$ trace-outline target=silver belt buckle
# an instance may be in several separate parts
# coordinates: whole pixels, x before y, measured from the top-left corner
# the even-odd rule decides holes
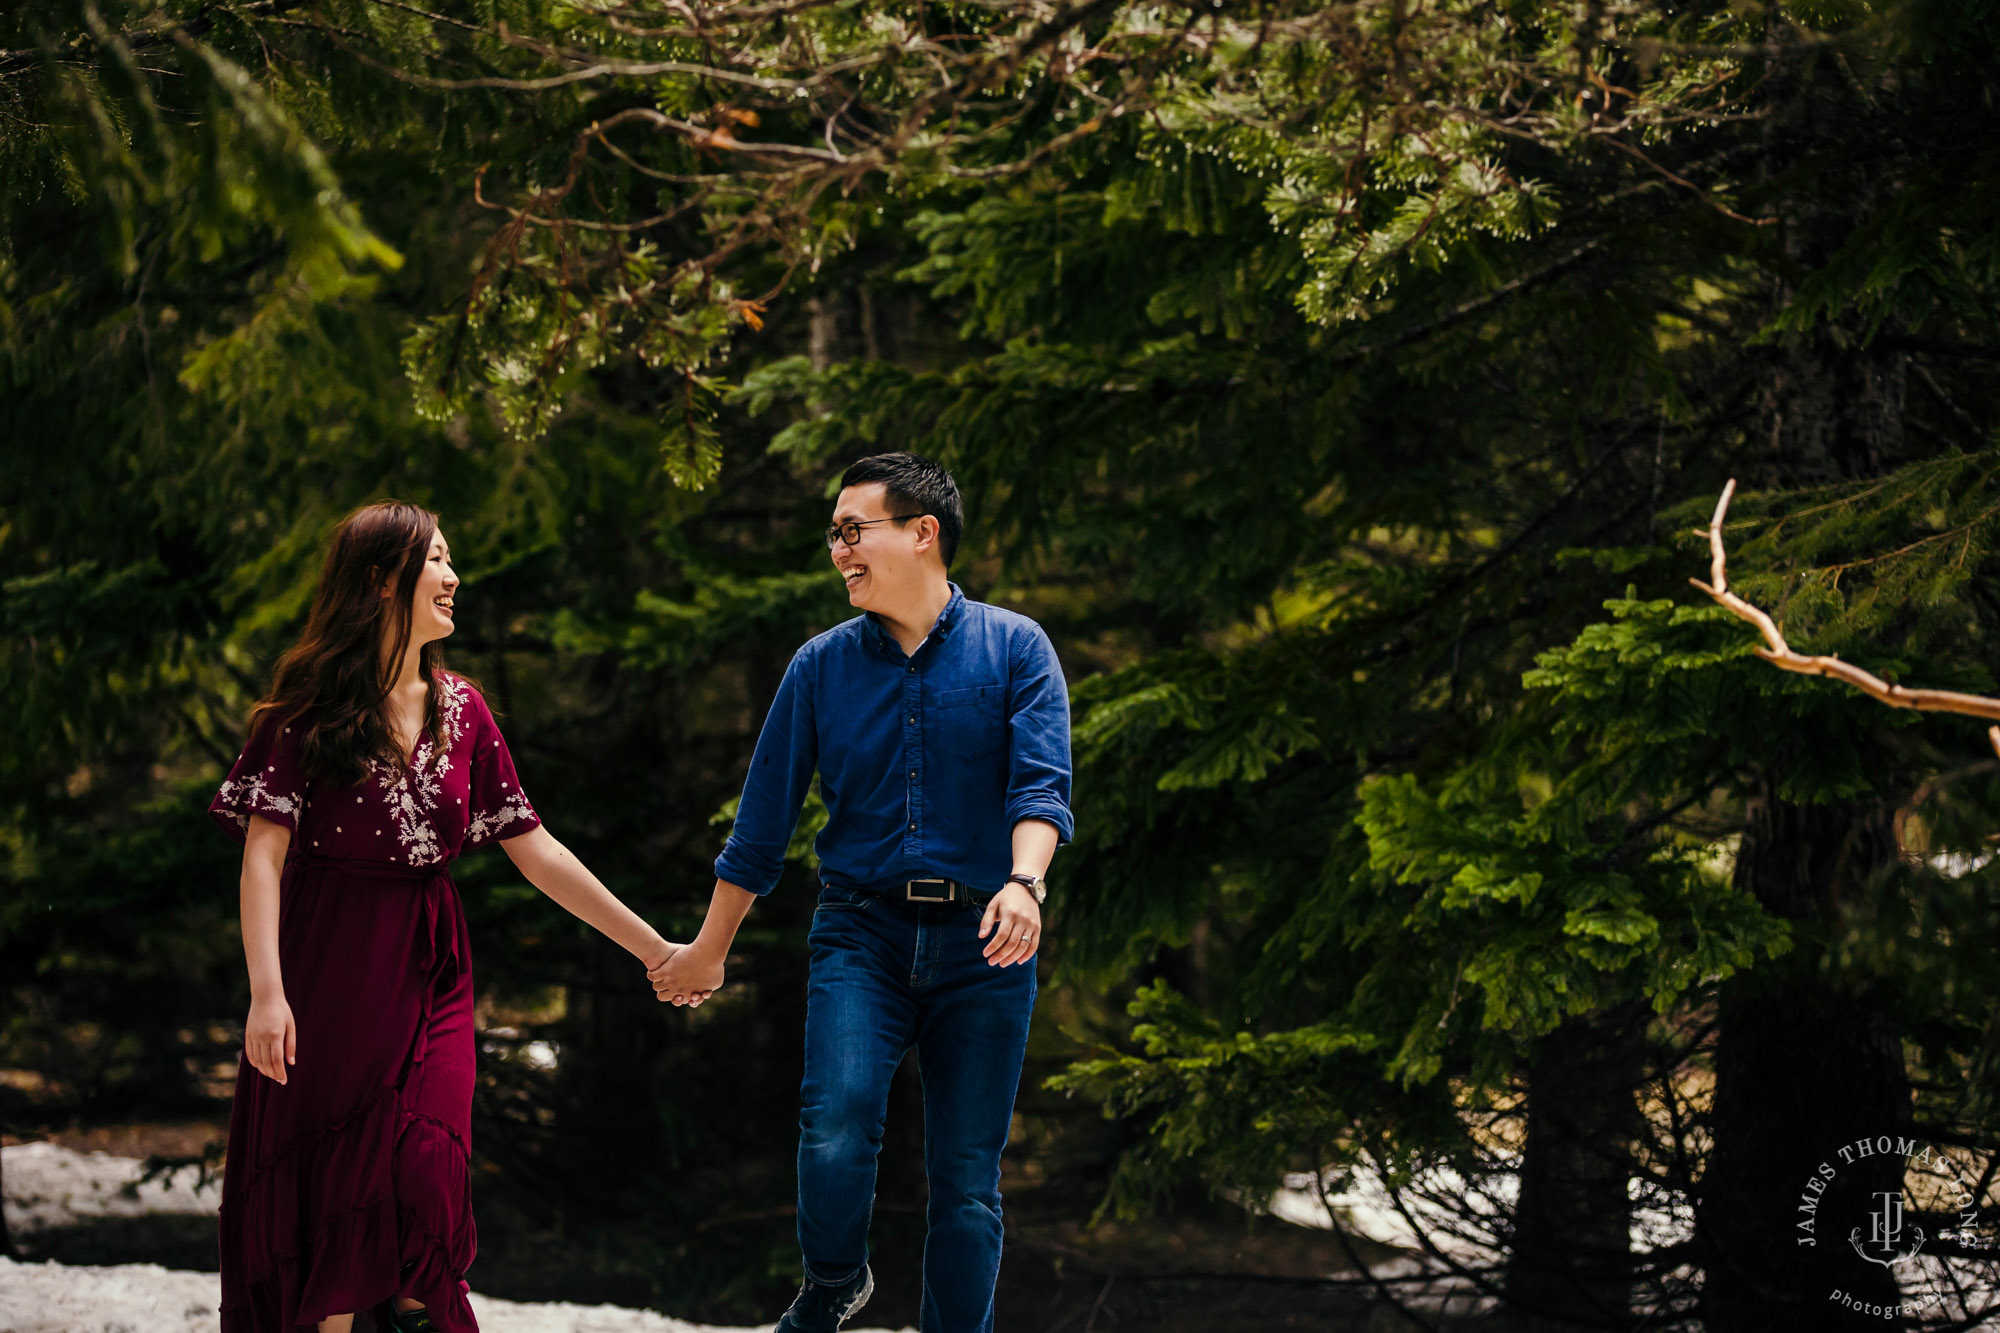
[[[953,901],[953,888],[949,880],[942,878],[926,878],[907,881],[905,887],[905,900],[910,902],[927,903],[948,903]],[[941,885],[942,893],[937,896],[922,895],[916,891],[918,885]]]

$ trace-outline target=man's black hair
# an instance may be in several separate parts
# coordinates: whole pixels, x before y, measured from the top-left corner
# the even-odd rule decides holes
[[[964,523],[963,506],[955,481],[944,466],[917,454],[898,451],[864,458],[849,466],[841,478],[842,488],[878,483],[884,485],[889,515],[934,516],[940,527],[939,543],[943,562],[948,569],[958,546]]]

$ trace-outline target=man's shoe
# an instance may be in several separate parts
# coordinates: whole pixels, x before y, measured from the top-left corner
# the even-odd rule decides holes
[[[858,1274],[841,1286],[827,1286],[816,1283],[808,1277],[803,1283],[797,1298],[777,1323],[774,1333],[836,1333],[844,1321],[862,1308],[873,1292],[874,1284],[871,1270],[865,1264]]]

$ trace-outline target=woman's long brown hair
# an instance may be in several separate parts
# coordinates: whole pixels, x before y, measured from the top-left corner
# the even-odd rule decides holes
[[[411,641],[414,592],[437,528],[437,515],[412,504],[388,501],[362,507],[346,517],[333,533],[304,631],[296,644],[278,660],[270,693],[251,710],[248,729],[253,739],[263,725],[289,725],[303,718],[302,763],[307,776],[345,784],[361,781],[374,758],[402,767],[407,760],[392,734],[385,707],[395,672]],[[442,747],[435,676],[442,665],[437,641],[420,648],[419,671],[429,687],[424,725],[436,747]],[[380,595],[385,581],[394,582],[390,596]],[[385,625],[390,652],[384,657]]]

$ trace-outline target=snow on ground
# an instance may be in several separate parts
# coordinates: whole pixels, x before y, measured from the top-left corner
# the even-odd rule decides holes
[[[1325,1230],[1339,1224],[1348,1231],[1378,1243],[1414,1251],[1419,1248],[1418,1238],[1375,1179],[1359,1174],[1353,1187],[1322,1199],[1310,1174],[1288,1176],[1286,1186],[1275,1192],[1268,1207],[1271,1214],[1296,1225]]]
[[[1322,1199],[1314,1177],[1305,1173],[1288,1176],[1285,1187],[1275,1192],[1268,1207],[1271,1214],[1301,1226],[1330,1230],[1337,1222],[1346,1231],[1416,1254],[1424,1249],[1416,1231],[1378,1175],[1364,1170],[1351,1170],[1347,1187]],[[1513,1207],[1518,1196],[1518,1176],[1502,1175],[1477,1188],[1449,1169],[1439,1168],[1425,1181],[1430,1194],[1458,1200],[1451,1216],[1444,1216],[1419,1193],[1405,1193],[1402,1202],[1420,1222],[1426,1223],[1430,1241],[1454,1261],[1475,1266],[1492,1258],[1499,1232],[1494,1228],[1485,1244],[1472,1244],[1452,1233],[1466,1224],[1468,1214],[1497,1219]],[[1684,1208],[1666,1209],[1648,1195],[1643,1181],[1635,1178],[1628,1184],[1633,1207],[1629,1238],[1636,1254],[1687,1243],[1694,1236],[1692,1215]]]
[[[1291,1175],[1269,1201],[1269,1213],[1297,1225],[1319,1229],[1340,1228],[1380,1244],[1408,1252],[1409,1258],[1389,1261],[1388,1267],[1376,1266],[1376,1276],[1399,1275],[1422,1268],[1423,1242],[1378,1174],[1352,1168],[1346,1188],[1322,1196],[1316,1178],[1308,1173]],[[1491,1259],[1491,1249],[1454,1235],[1452,1226],[1438,1226],[1426,1214],[1429,1210],[1421,1200],[1405,1194],[1403,1202],[1427,1228],[1430,1241],[1456,1262],[1476,1266]],[[1453,1171],[1439,1170],[1430,1185],[1457,1199],[1471,1212],[1491,1215],[1513,1202],[1513,1179],[1504,1177],[1499,1183],[1504,1197],[1496,1199],[1474,1189]]]
[[[0,1178],[4,1178],[6,1219],[15,1232],[27,1233],[104,1218],[168,1214],[214,1214],[219,1206],[219,1182],[197,1191],[194,1170],[178,1170],[169,1180],[135,1184],[144,1171],[141,1160],[98,1152],[80,1153],[45,1141],[1,1148]]]
[[[77,1268],[56,1263],[24,1264],[0,1258],[0,1333],[217,1333],[219,1284],[215,1274],[171,1271],[152,1264]],[[483,1333],[751,1333],[674,1319],[648,1311],[564,1303],[517,1303],[473,1294],[472,1303]]]
[[[56,1263],[20,1263],[0,1258],[0,1333],[218,1333],[219,1280],[216,1274],[170,1270],[151,1264],[86,1267]],[[168,1214],[215,1214],[219,1204],[219,1186],[196,1190],[193,1171],[181,1171],[171,1181],[134,1186],[143,1171],[143,1161],[99,1152],[79,1153],[46,1142],[0,1148],[6,1219],[17,1234],[88,1223],[92,1219]],[[565,1303],[518,1303],[475,1294],[471,1300],[484,1333],[754,1333],[679,1320],[649,1311]]]

